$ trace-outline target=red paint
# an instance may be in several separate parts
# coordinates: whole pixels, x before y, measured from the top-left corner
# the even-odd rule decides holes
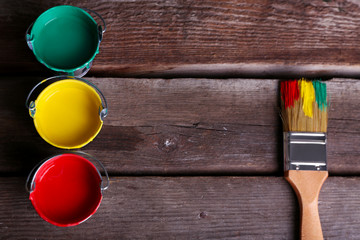
[[[46,161],[38,170],[35,176],[34,185],[35,190],[30,193],[30,199],[35,209],[43,219],[55,225],[64,227],[77,225],[84,221],[95,213],[100,204],[102,198],[101,189],[101,178],[95,166],[86,159],[76,154],[62,154],[62,155],[54,157]]]
[[[280,89],[281,87],[281,98],[285,105],[285,108],[293,107],[294,106],[294,102],[299,99],[300,96],[299,93],[298,81],[296,80],[290,80],[286,81],[282,81],[281,84]]]

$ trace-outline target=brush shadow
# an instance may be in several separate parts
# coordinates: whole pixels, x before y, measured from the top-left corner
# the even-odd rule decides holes
[[[293,199],[295,199],[294,203],[294,207],[293,211],[294,211],[293,215],[293,219],[292,224],[293,222],[293,228],[291,229],[294,229],[293,234],[293,239],[298,239],[300,240],[300,209],[297,198],[295,193],[293,191]]]
[[[277,91],[276,93],[278,97],[277,104],[277,109],[278,115],[277,136],[277,159],[279,159],[279,166],[280,166],[278,174],[279,176],[283,176],[284,174],[284,170],[283,172],[284,167],[283,152],[283,128],[282,124],[283,124],[281,117],[281,104],[280,91],[280,87],[281,81],[285,80],[283,79],[279,79],[278,84]]]
[[[277,92],[278,99],[277,103],[277,107],[279,114],[278,128],[277,135],[277,151],[279,162],[280,167],[279,176],[284,176],[284,165],[283,146],[284,146],[283,139],[283,128],[282,124],[283,124],[280,114],[281,112],[281,103],[280,86],[282,81],[288,80],[290,79],[279,79],[278,83]],[[291,214],[293,226],[292,225],[293,233],[293,239],[300,239],[300,210],[297,198],[295,193],[291,187],[289,183],[288,185],[289,189],[291,189],[293,202],[292,207],[293,205],[293,214]],[[286,181],[285,178],[284,181]]]

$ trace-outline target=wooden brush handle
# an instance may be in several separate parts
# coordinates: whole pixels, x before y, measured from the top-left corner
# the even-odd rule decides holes
[[[285,172],[285,179],[289,182],[296,193],[300,205],[301,217],[301,229],[300,227],[301,240],[322,240],[323,236],[321,226],[318,209],[318,199],[321,187],[328,176],[328,171],[310,171],[294,170],[290,170]]]

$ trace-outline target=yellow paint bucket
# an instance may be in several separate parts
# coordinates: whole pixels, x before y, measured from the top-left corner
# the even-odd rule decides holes
[[[107,114],[107,105],[105,97],[95,85],[84,79],[68,76],[56,76],[44,80],[37,84],[30,92],[26,101],[26,106],[29,110],[30,116],[33,117],[35,127],[40,136],[51,145],[60,148],[69,149],[80,148],[84,146],[94,139],[101,129],[103,121]],[[35,101],[29,101],[35,93],[39,86],[46,86],[40,93]]]

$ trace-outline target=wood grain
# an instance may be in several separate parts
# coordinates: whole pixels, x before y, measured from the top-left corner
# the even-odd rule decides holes
[[[282,130],[278,103],[278,80],[250,79],[141,79],[90,78],[101,89],[107,98],[109,106],[109,114],[99,135],[90,143],[83,150],[99,158],[104,163],[111,174],[132,175],[208,175],[212,174],[223,175],[229,174],[242,175],[252,174],[257,175],[283,175],[282,166]],[[0,126],[0,170],[4,174],[27,174],[34,165],[42,159],[61,151],[49,145],[39,137],[24,105],[28,91],[42,78],[1,78],[0,99]],[[330,175],[356,175],[360,173],[360,154],[358,146],[360,139],[360,112],[359,107],[360,82],[353,79],[334,79],[327,82],[330,100],[328,139],[328,163]]]
[[[18,178],[0,178],[0,234],[3,239],[143,239],[274,239],[298,239],[299,227],[299,210],[297,206],[296,198],[289,184],[281,177],[129,177],[114,177],[108,190],[104,192],[104,197],[99,209],[89,220],[79,226],[66,228],[56,227],[42,220],[37,214],[33,208],[24,189],[24,179]],[[325,183],[320,195],[319,210],[325,239],[358,239],[360,232],[358,227],[360,218],[357,210],[360,203],[359,197],[360,191],[360,178],[353,178],[331,177]]]
[[[49,73],[36,60],[27,48],[24,38],[24,34],[28,26],[45,10],[55,5],[68,4],[95,10],[105,18],[108,27],[98,55],[89,74],[100,76],[181,76],[242,77],[246,76],[263,77],[298,76],[335,76],[358,77],[360,46],[359,40],[360,17],[360,6],[356,1],[346,0],[323,1],[299,0],[284,1],[280,0],[262,1],[213,0],[207,1],[175,0],[165,1],[155,0],[113,1],[63,0],[49,1],[27,0],[6,0],[0,2],[0,16],[2,20],[0,24],[1,38],[0,72],[4,74],[30,74]]]

